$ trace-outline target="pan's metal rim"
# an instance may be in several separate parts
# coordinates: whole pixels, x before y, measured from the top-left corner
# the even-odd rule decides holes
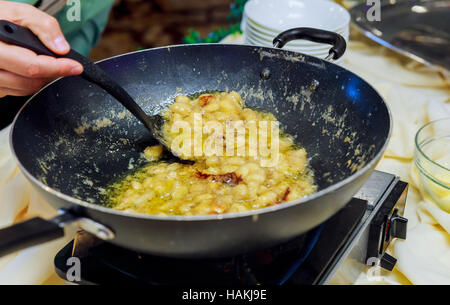
[[[361,80],[369,85],[379,96],[386,107],[389,117],[389,130],[385,142],[375,157],[362,168],[343,180],[315,193],[295,201],[288,202],[277,205],[259,209],[236,213],[229,213],[213,215],[178,216],[174,215],[167,216],[143,214],[141,213],[125,212],[106,207],[81,200],[62,193],[46,185],[37,179],[27,171],[18,158],[14,149],[13,142],[13,133],[16,122],[20,114],[30,101],[39,93],[59,79],[55,80],[44,87],[32,96],[28,100],[21,108],[15,117],[10,129],[9,141],[13,157],[22,173],[35,184],[49,193],[63,200],[83,207],[88,209],[92,209],[102,213],[118,216],[129,217],[146,220],[165,221],[209,221],[238,218],[250,217],[256,217],[261,214],[276,212],[290,207],[295,205],[304,204],[341,188],[360,177],[380,160],[389,143],[392,132],[393,123],[391,111],[387,104],[377,90],[364,80],[358,76]],[[167,49],[170,53],[170,48],[184,47],[189,46],[208,46],[212,45],[229,46],[238,46],[235,44],[222,44],[213,43],[209,44],[183,44],[140,50],[123,54],[97,61],[97,63],[127,55],[151,50],[162,49]],[[298,57],[300,55],[327,64],[335,65],[344,70],[353,74],[354,73],[342,67],[330,62],[304,54],[271,47],[265,47],[245,45],[237,45],[242,47],[282,51]]]
[[[358,15],[361,11],[361,7],[366,6],[365,2],[360,4],[356,5],[349,10],[351,17],[351,22],[358,31],[368,38],[378,43],[383,46],[396,52],[402,55],[418,62],[432,69],[436,70],[445,74],[449,73],[449,70],[442,66],[438,64],[433,63],[415,54],[400,48],[381,38],[371,32],[362,26],[354,17],[359,17]],[[385,3],[381,5],[389,6],[393,4]],[[419,3],[426,3],[426,1],[423,1]]]

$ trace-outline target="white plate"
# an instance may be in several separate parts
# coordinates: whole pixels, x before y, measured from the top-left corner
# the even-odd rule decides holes
[[[315,55],[324,54],[328,55],[330,47],[332,46],[327,45],[323,48],[319,50],[315,50],[307,49],[301,47],[297,47],[288,44],[283,47],[283,49],[288,50],[305,53],[310,54],[317,54]],[[272,47],[272,45],[268,43],[255,40],[251,39],[253,38],[249,38],[246,40],[252,44],[261,46]]]
[[[269,36],[262,34],[249,26],[248,25],[246,29],[244,32],[247,36],[256,38],[260,40],[272,42],[276,35],[272,36]],[[290,42],[292,45],[308,47],[316,48],[321,45],[317,43],[306,40],[297,40]],[[336,32],[339,34],[344,37],[344,39],[348,40],[349,34],[348,30],[345,32]]]
[[[249,26],[248,25],[244,32],[246,34],[250,36],[254,36],[260,38],[258,39],[268,40],[272,41],[277,35],[273,35],[271,36],[262,34],[256,30]],[[296,44],[303,45],[307,45],[312,43],[311,41],[305,40],[295,40]],[[347,39],[347,38],[349,35],[349,31],[343,31],[341,32],[335,32],[342,36]]]
[[[304,52],[322,53],[326,52],[327,54],[330,47],[330,46],[326,44],[317,44],[317,48],[313,48],[309,46],[303,46],[293,45],[291,42],[287,44],[282,48],[286,48],[298,50]],[[260,45],[267,46],[272,46],[272,43],[269,41],[260,40],[254,37],[249,36],[248,39]]]
[[[283,47],[283,50],[287,50],[297,52],[314,56],[322,58],[325,58],[329,53],[330,46],[326,46],[326,48],[322,51],[315,51],[307,50],[286,45],[286,46]],[[270,47],[273,45],[271,45],[257,41],[254,40],[250,38],[245,38],[245,44],[248,44],[256,46]]]
[[[259,28],[247,21],[243,26],[243,32],[250,36],[255,36],[259,38],[260,39],[269,40],[273,40],[280,32],[275,33],[275,32],[270,34]],[[349,32],[349,25],[348,27],[341,30],[333,31],[343,36],[348,40]],[[303,41],[299,40],[294,43],[300,45],[307,45],[311,44],[311,42],[304,40]]]
[[[318,54],[314,54],[310,52],[305,52],[301,50],[295,49],[287,49],[285,46],[283,49],[287,50],[304,54],[308,55],[322,59],[325,59],[328,55],[329,54],[328,51],[326,53]],[[259,43],[252,42],[252,41],[246,38],[244,40],[244,44],[249,45],[256,46],[260,46],[265,47],[268,45],[262,45]],[[336,61],[330,61],[333,63],[337,64],[341,64],[345,56],[345,53],[344,56],[343,56]]]
[[[323,29],[331,31],[345,27],[350,21],[350,14],[341,6],[331,1],[323,0],[250,0],[245,4],[244,11],[246,16],[258,25],[269,30],[281,32],[290,28],[301,27],[309,27]]]
[[[266,28],[258,24],[249,18],[245,17],[245,14],[242,20],[241,27],[241,28],[244,32],[246,26],[248,26],[254,29],[263,34],[270,36],[275,36],[282,32],[283,31],[279,31]],[[341,32],[348,31],[349,29],[349,23],[348,23],[340,28],[332,30],[330,31],[337,32]],[[317,27],[317,28],[326,30],[330,30],[323,28]]]
[[[327,44],[317,43],[305,40],[296,40],[288,43],[287,46],[293,47],[297,47],[306,49],[314,51],[318,51],[324,49],[329,49],[329,46]],[[249,28],[247,29],[249,30],[245,31],[245,35],[252,39],[261,43],[268,44],[272,45],[273,38],[271,37],[263,37],[258,34],[254,31]],[[341,34],[347,42],[348,40],[349,34],[348,33],[338,33]]]

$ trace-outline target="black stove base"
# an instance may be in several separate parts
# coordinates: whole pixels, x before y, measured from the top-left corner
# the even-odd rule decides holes
[[[325,223],[305,234],[287,243],[265,250],[233,257],[218,259],[177,259],[140,254],[105,242],[93,241],[91,236],[86,233],[79,235],[76,240],[71,242],[59,252],[55,258],[56,271],[61,278],[66,279],[66,275],[71,266],[67,264],[69,258],[76,255],[80,260],[80,268],[81,280],[77,284],[154,285],[244,285],[319,284],[323,281],[323,277],[331,267],[336,255],[346,242],[367,210],[367,201],[354,198],[344,208]]]
[[[346,278],[351,284],[368,263],[376,262],[384,268],[391,269],[395,263],[395,258],[389,256],[384,252],[393,238],[406,238],[407,219],[401,217],[401,211],[406,199],[407,185],[391,174],[375,171],[366,183],[349,203],[330,219],[318,227],[284,244],[257,252],[244,254],[233,257],[217,259],[177,259],[141,254],[101,241],[86,232],[78,233],[75,239],[60,251],[55,258],[55,267],[59,276],[64,279],[73,271],[72,261],[79,261],[79,277],[68,277],[79,284],[170,285],[190,286],[195,285],[207,286],[216,285],[224,286],[259,285],[279,285],[326,284],[333,281],[333,277]]]

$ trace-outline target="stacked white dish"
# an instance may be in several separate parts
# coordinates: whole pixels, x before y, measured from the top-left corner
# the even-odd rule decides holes
[[[245,37],[245,43],[250,45],[265,46],[271,47],[274,38],[283,31],[293,28],[300,27],[307,27],[321,29],[334,32],[340,34],[348,41],[349,35],[350,13],[342,7],[334,2],[327,0],[249,0],[245,6],[241,27]],[[305,40],[296,40],[290,42],[283,47],[283,49],[294,51],[324,59],[329,53],[330,45],[312,42]],[[341,62],[341,58],[336,62]]]

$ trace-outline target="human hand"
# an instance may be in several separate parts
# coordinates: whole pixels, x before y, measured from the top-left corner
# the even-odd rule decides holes
[[[46,84],[55,79],[63,76],[78,75],[83,72],[83,66],[79,63],[73,60],[65,58],[58,58],[42,55],[38,55],[33,51],[20,47],[0,42],[0,98],[7,95],[18,96],[24,96],[32,94],[38,91]],[[0,1],[0,19],[6,20],[28,28],[42,41],[44,45],[57,54],[64,55],[70,51],[70,47],[63,35],[57,20],[53,17],[45,13],[30,5],[7,1]]]

